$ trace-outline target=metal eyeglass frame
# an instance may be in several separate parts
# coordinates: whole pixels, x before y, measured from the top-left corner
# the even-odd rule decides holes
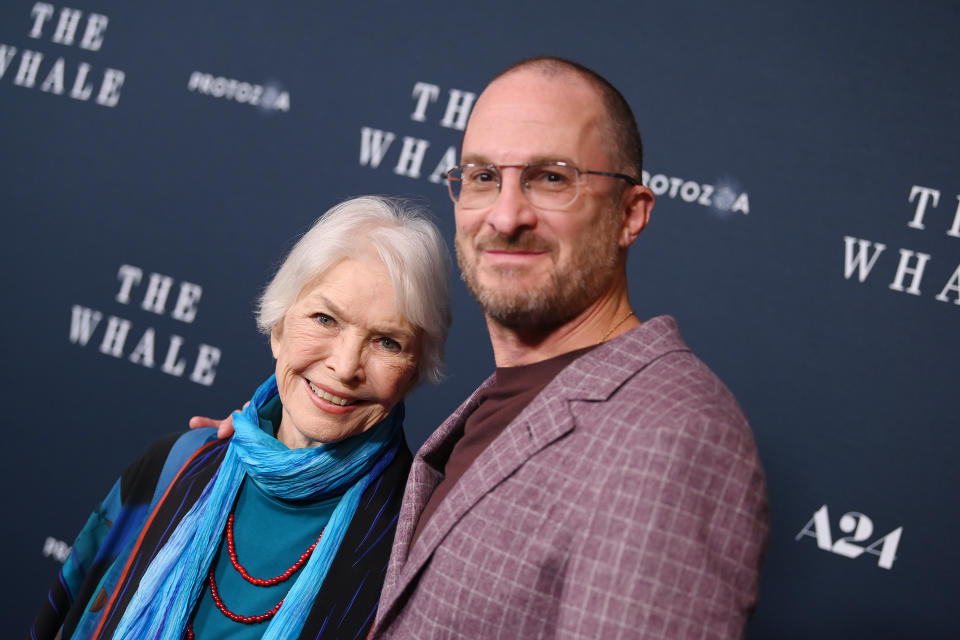
[[[455,172],[462,173],[465,168],[472,168],[493,170],[498,178],[496,195],[488,206],[492,206],[501,192],[503,179],[502,168],[517,168],[521,170],[519,178],[523,194],[528,197],[529,182],[522,179],[529,167],[559,166],[571,169],[576,172],[576,191],[572,199],[562,207],[550,208],[550,210],[565,210],[574,204],[579,197],[580,189],[580,180],[583,175],[597,175],[622,179],[634,186],[639,186],[640,182],[631,176],[621,173],[587,170],[582,170],[570,163],[558,161],[524,164],[505,164],[501,165],[468,163],[452,167],[443,175],[447,182],[449,195],[454,203],[459,203],[459,198],[454,192],[453,182],[462,182],[461,178],[451,176]],[[482,207],[467,207],[469,208],[484,208]]]

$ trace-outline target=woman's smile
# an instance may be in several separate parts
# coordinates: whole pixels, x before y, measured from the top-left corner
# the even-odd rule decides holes
[[[365,431],[384,419],[412,385],[416,377],[419,348],[416,329],[398,311],[393,287],[383,261],[376,254],[363,254],[339,261],[305,287],[271,336],[276,361],[276,378],[283,406],[283,418],[277,433],[278,439],[289,447],[294,448],[338,441]]]
[[[309,380],[305,379],[307,384],[313,393],[319,398],[333,404],[337,405],[341,408],[354,404],[358,401],[353,398],[337,395],[323,389],[313,382]]]

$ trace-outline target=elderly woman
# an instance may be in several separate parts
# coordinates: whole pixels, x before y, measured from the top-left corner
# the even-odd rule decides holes
[[[438,381],[449,318],[448,261],[446,248],[436,227],[420,213],[388,199],[365,197],[344,202],[323,215],[295,246],[260,299],[258,327],[269,336],[277,368],[242,412],[234,414],[235,437],[216,441],[208,428],[159,442],[126,471],[81,533],[33,629],[33,637],[146,639],[217,638],[363,638],[373,622],[411,457],[402,435],[403,397],[418,380]]]

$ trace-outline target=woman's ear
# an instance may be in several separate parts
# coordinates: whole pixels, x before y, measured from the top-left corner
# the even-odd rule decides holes
[[[283,322],[281,318],[281,321],[275,324],[275,326],[271,329],[270,338],[272,352],[274,359],[277,359],[280,348],[282,344],[282,328]]]

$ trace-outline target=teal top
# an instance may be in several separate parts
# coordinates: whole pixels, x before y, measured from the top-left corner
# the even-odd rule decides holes
[[[340,495],[317,502],[290,502],[270,497],[249,478],[245,478],[239,491],[234,511],[234,529],[235,551],[239,562],[251,577],[266,579],[275,577],[286,571],[317,539],[339,501]],[[287,580],[276,585],[264,587],[248,583],[232,565],[227,550],[226,534],[224,534],[215,562],[214,576],[220,598],[229,611],[246,616],[259,615],[272,609],[285,595],[302,570],[298,570]],[[213,601],[209,587],[206,581],[192,621],[196,639],[223,638],[242,640],[260,638],[268,623],[246,624],[233,622],[220,612]],[[259,421],[262,431],[274,436],[282,414],[280,399],[277,395],[259,411]]]

